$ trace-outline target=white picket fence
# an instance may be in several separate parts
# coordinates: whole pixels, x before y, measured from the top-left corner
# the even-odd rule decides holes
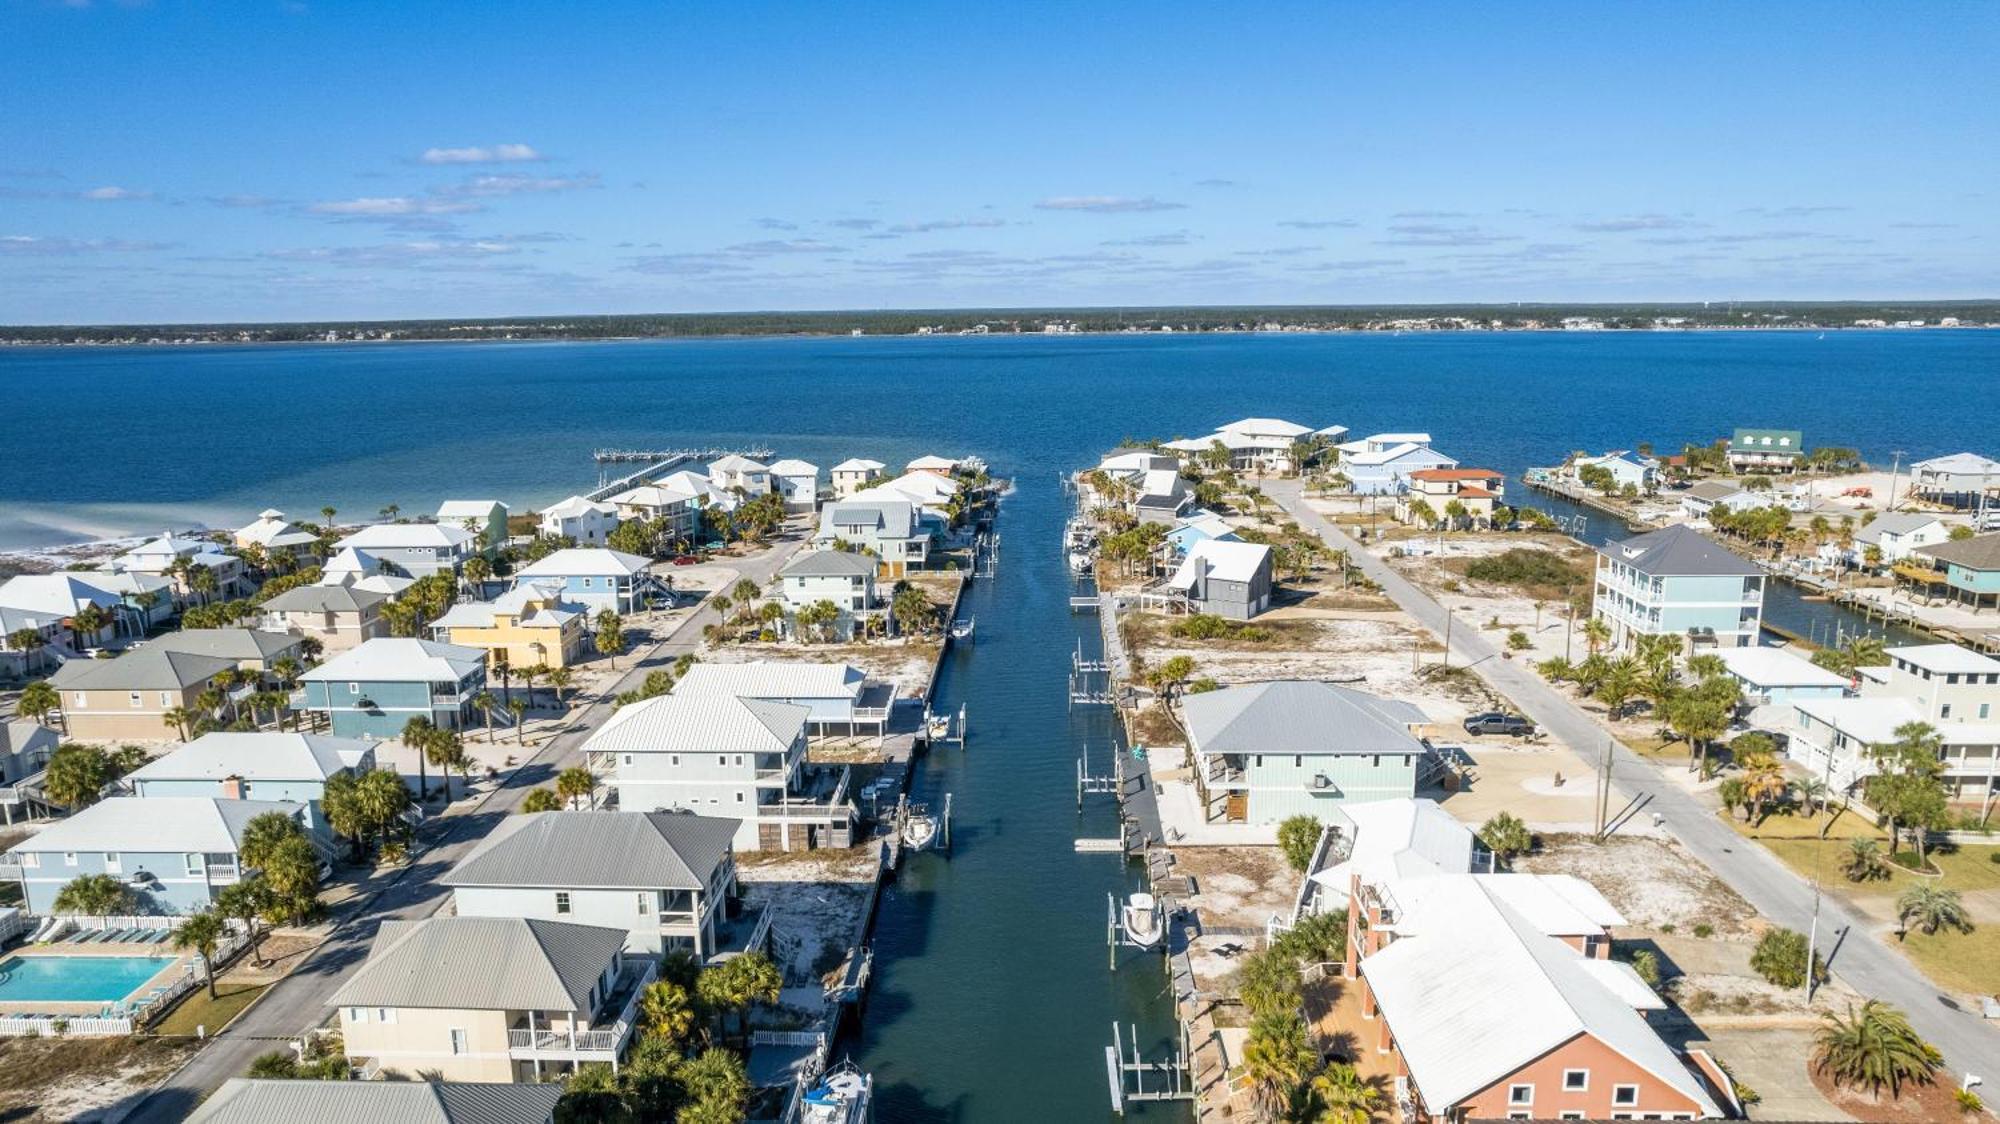
[[[117,1018],[46,1016],[0,1016],[0,1037],[73,1037],[129,1035],[134,1031],[133,1019],[122,1017]]]

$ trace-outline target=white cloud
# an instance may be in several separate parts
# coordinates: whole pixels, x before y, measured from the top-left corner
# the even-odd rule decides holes
[[[482,146],[447,148],[434,147],[426,150],[420,158],[422,163],[433,165],[453,165],[542,161],[546,158],[532,147],[524,144],[501,144],[488,147]]]
[[[387,197],[365,197],[347,200],[315,202],[307,210],[316,214],[363,218],[386,218],[416,215],[454,214],[473,212],[483,209],[477,203],[445,201],[404,196]]]
[[[1293,229],[1308,230],[1343,228],[1353,228],[1359,226],[1358,221],[1347,219],[1337,220],[1281,220],[1276,225]]]
[[[104,252],[146,252],[171,248],[172,244],[148,241],[113,239],[83,240],[22,235],[0,236],[0,254],[51,256],[65,256]]]
[[[792,239],[788,240],[766,240],[737,244],[726,247],[723,252],[732,254],[757,256],[812,253],[842,253],[847,251],[842,247],[813,239]]]
[[[376,245],[309,248],[268,252],[265,256],[277,260],[320,263],[357,267],[398,266],[419,267],[483,261],[519,252],[519,247],[508,242],[496,240],[424,240]]]
[[[461,184],[443,189],[438,194],[450,196],[494,197],[519,194],[548,193],[600,187],[600,177],[594,174],[572,177],[537,177],[518,174],[492,174],[473,177]]]
[[[1001,219],[959,219],[955,220],[938,220],[897,224],[887,228],[893,233],[924,233],[968,229],[986,229],[1003,227],[1007,225],[1006,221]]]
[[[1035,204],[1036,209],[1098,213],[1141,213],[1167,210],[1184,209],[1184,204],[1159,200],[1151,196],[1139,197],[1108,195],[1068,196],[1047,198]]]
[[[1587,232],[1626,232],[1683,229],[1700,225],[1686,218],[1654,213],[1578,223],[1574,229]]]
[[[132,201],[149,200],[155,197],[153,192],[134,190],[116,186],[102,186],[79,193],[78,198],[89,201]]]

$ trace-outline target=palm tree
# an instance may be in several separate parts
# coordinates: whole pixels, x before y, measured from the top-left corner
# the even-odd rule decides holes
[[[1641,665],[1634,659],[1628,657],[1612,661],[1605,675],[1598,685],[1596,696],[1607,705],[1607,717],[1614,721],[1622,715],[1625,705],[1641,690]]]
[[[576,808],[579,801],[590,797],[596,786],[596,778],[588,769],[581,766],[575,766],[561,771],[556,780],[556,793],[566,801],[572,809]]]
[[[471,701],[471,705],[480,713],[483,725],[488,735],[489,744],[493,741],[492,714],[493,709],[498,705],[498,701],[489,690],[481,690],[475,694]]]
[[[450,802],[450,771],[455,768],[463,769],[469,762],[460,735],[454,730],[438,727],[423,748],[423,755],[426,760],[440,769],[445,799]]]
[[[196,566],[189,572],[188,585],[191,592],[199,595],[202,604],[208,604],[212,595],[218,591],[218,583],[214,571],[205,566]]]
[[[574,670],[566,666],[559,666],[548,669],[547,678],[556,695],[556,702],[559,707],[566,704],[566,693],[573,683],[574,679]]]
[[[429,795],[427,782],[426,761],[428,748],[437,731],[436,727],[430,719],[422,716],[418,716],[408,719],[399,737],[403,744],[417,753],[420,775],[419,800],[427,800]]]
[[[1765,750],[1757,750],[1744,755],[1738,762],[1743,770],[1744,796],[1750,806],[1752,823],[1762,825],[1767,804],[1782,799],[1790,788],[1790,783],[1774,754]]]
[[[536,813],[562,810],[564,804],[563,798],[549,788],[536,788],[529,791],[523,799],[520,809],[523,813]]]
[[[1611,641],[1611,629],[1602,618],[1593,616],[1586,622],[1581,631],[1585,640],[1588,654],[1595,655]]]
[[[79,809],[95,803],[111,778],[108,757],[101,748],[65,742],[52,753],[45,767],[43,790],[48,799],[67,808]]]
[[[20,715],[46,726],[49,715],[60,711],[60,696],[54,687],[45,680],[37,680],[26,685],[19,695],[16,708]]]
[[[1920,881],[1910,886],[1897,900],[1900,940],[1914,927],[1927,935],[1935,935],[1940,929],[1947,928],[1963,933],[1973,932],[1974,925],[1958,891]]]
[[[1846,853],[1841,860],[1841,871],[1849,881],[1858,882],[1889,879],[1891,872],[1880,845],[1876,840],[1858,836],[1849,842]]]
[[[223,918],[211,908],[206,908],[187,916],[173,932],[171,943],[178,950],[195,952],[201,959],[210,999],[217,998],[212,960],[227,929]]]
[[[626,644],[620,615],[611,609],[607,608],[600,611],[595,620],[596,628],[596,645],[599,651],[608,658],[612,669],[616,670],[616,657],[625,650]]]
[[[80,646],[85,647],[91,646],[102,631],[112,623],[110,615],[101,607],[93,603],[82,607],[71,617],[71,629]]]
[[[517,736],[517,744],[525,745],[525,713],[528,705],[520,698],[511,698],[506,703],[506,708],[512,716]]]
[[[1244,1073],[1252,1082],[1257,1102],[1269,1117],[1276,1118],[1287,1108],[1298,1090],[1307,1080],[1318,1060],[1303,1020],[1295,1010],[1258,1015],[1253,1020],[1243,1048],[1242,1061]]]
[[[651,984],[642,992],[639,1002],[641,1024],[649,1036],[659,1036],[677,1044],[684,1042],[693,1029],[696,1015],[688,990],[677,982],[662,979]]]
[[[34,628],[19,628],[8,634],[6,638],[8,646],[23,653],[23,665],[26,670],[33,671],[36,667],[39,659],[40,649],[47,643],[39,630]]]
[[[333,519],[337,513],[335,508],[329,505],[320,509],[323,519],[323,533],[332,534],[335,530]]]
[[[1352,1065],[1335,1061],[1310,1081],[1311,1091],[1318,1101],[1319,1113],[1314,1119],[1315,1124],[1370,1124],[1376,1114],[1386,1108],[1386,1098],[1379,1085],[1362,1079]]]
[[[132,910],[133,894],[117,877],[107,874],[80,875],[63,886],[54,900],[54,911],[60,914],[75,914],[93,916],[103,919],[113,915],[124,915]]]
[[[546,665],[538,663],[521,669],[520,674],[524,683],[524,689],[528,705],[532,708],[536,681],[545,677],[549,669]]]
[[[224,886],[217,891],[214,904],[217,911],[227,917],[242,923],[245,933],[252,945],[251,954],[255,963],[262,967],[260,920],[273,909],[274,897],[265,877],[255,876]]]
[[[782,987],[782,975],[766,954],[753,951],[730,959],[717,966],[704,970],[696,979],[696,993],[703,1006],[713,1012],[734,1014],[740,1023],[753,1003],[776,1003]]]
[[[1929,1085],[1940,1062],[1935,1050],[1916,1033],[1901,1010],[1871,998],[1857,1011],[1851,1004],[1845,1017],[1828,1012],[1815,1036],[1814,1066],[1840,1085],[1864,1086],[1876,1096],[1886,1084],[1892,1098],[1898,1097],[1904,1082]]]

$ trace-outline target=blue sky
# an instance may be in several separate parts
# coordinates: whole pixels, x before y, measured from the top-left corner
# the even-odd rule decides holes
[[[0,0],[9,75],[0,91],[0,323],[408,317],[743,309],[1235,303],[2000,296],[2000,3],[1473,4],[698,4],[82,3]]]

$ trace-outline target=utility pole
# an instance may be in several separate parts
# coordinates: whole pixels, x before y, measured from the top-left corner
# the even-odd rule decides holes
[[[1892,465],[1892,473],[1890,485],[1890,493],[1885,511],[1891,512],[1895,510],[1897,478],[1899,474],[1901,458],[1907,454],[1905,450],[1898,449],[1891,452],[1894,458]]]
[[[1813,904],[1805,968],[1803,989],[1806,1001],[1809,1005],[1813,996],[1816,955],[1817,931],[1821,898],[1820,865],[1825,839],[1823,834],[1815,845],[1815,857],[1813,883]]]
[[[1447,618],[1444,639],[1443,667],[1449,669],[1450,664],[1452,625],[1456,610],[1447,606]]]
[[[1573,598],[1568,603],[1568,620],[1566,625],[1564,661],[1569,663],[1572,655],[1572,643],[1574,631],[1575,605]]]

